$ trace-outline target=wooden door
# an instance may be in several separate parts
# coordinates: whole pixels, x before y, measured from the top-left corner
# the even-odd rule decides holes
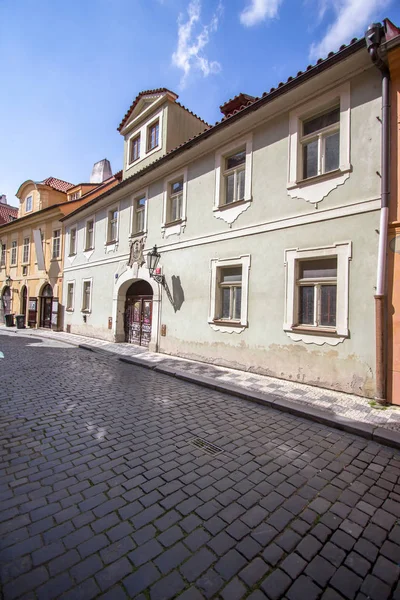
[[[41,300],[41,319],[40,326],[46,328],[51,328],[52,303],[52,298],[50,297],[42,297]]]
[[[127,296],[125,310],[125,342],[132,343],[141,346],[148,347],[151,339],[152,311],[152,298],[147,296],[133,296],[128,298]]]

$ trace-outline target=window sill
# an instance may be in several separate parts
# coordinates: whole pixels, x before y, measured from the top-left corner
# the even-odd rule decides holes
[[[250,198],[243,200],[227,204],[221,204],[213,208],[213,211],[215,218],[221,219],[230,225],[244,212],[249,208],[252,200],[251,196]]]
[[[89,252],[94,250],[94,247],[87,247],[89,248],[85,248],[84,251],[85,252]]]
[[[233,327],[243,327],[243,326],[240,321],[229,320],[219,319],[214,319],[212,322],[213,324],[218,325]]]
[[[174,221],[171,221],[164,223],[164,227],[166,228],[174,226],[182,223],[183,221],[183,219],[182,218]]]
[[[105,242],[105,246],[109,246],[117,244],[118,239],[117,241],[117,239],[113,240],[112,240]]]
[[[348,333],[344,334],[340,334],[336,329],[329,328],[298,326],[294,326],[290,328],[284,328],[286,334],[295,342],[301,341],[307,344],[311,344],[320,345],[327,344],[334,347],[348,338]]]
[[[76,253],[71,253],[67,256],[70,257],[75,257],[77,253],[75,252]]]
[[[351,169],[351,165],[349,164],[333,171],[305,179],[300,179],[293,182],[288,182],[287,187],[288,194],[293,198],[299,198],[315,204],[324,199],[329,193],[340,185],[343,185],[350,175]]]
[[[72,308],[66,308],[66,312],[72,313],[73,311],[74,313],[74,309]]]
[[[91,312],[91,310],[85,309],[81,309],[81,313],[87,315],[85,314],[90,314]]]
[[[129,237],[129,239],[133,239],[135,238],[142,237],[147,234],[147,231],[141,231],[139,232],[131,233]]]
[[[209,322],[210,327],[215,331],[222,333],[226,333],[231,334],[233,333],[238,334],[242,333],[248,326],[241,323],[237,321],[231,321],[219,320],[215,319],[210,321]]]
[[[52,258],[51,257],[50,262],[59,262],[61,259],[61,257],[54,257],[56,258]]]

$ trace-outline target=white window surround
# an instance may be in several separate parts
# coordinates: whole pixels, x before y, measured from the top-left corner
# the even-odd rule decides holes
[[[137,165],[143,159],[162,149],[163,145],[163,108],[160,111],[153,115],[140,126],[132,131],[126,139],[126,161],[125,170],[128,170],[132,167]],[[149,127],[158,120],[159,122],[159,145],[147,152],[148,142],[148,135]],[[130,141],[139,135],[140,135],[140,154],[138,159],[130,163]]]
[[[95,247],[95,238],[96,222],[95,215],[92,215],[85,220],[84,225],[84,249],[83,253],[86,259],[89,260],[94,251]],[[87,248],[87,230],[88,222],[89,222],[92,221],[93,223],[93,244],[91,248]]]
[[[311,203],[317,203],[321,201],[334,189],[340,185],[343,185],[350,175],[351,166],[350,159],[350,81],[336,88],[303,104],[290,113],[289,120],[289,146],[288,179],[287,189],[289,196],[306,200]],[[312,117],[327,108],[334,105],[335,101],[340,101],[340,145],[339,166],[337,170],[306,179],[302,179],[302,161],[301,150],[302,124],[304,120]]]
[[[66,282],[66,311],[68,312],[72,312],[74,311],[75,299],[75,280],[70,280]],[[68,306],[69,287],[72,285],[73,290],[71,307]]]
[[[21,265],[29,265],[30,261],[30,244],[31,246],[30,236],[26,235],[23,236],[22,252],[22,256]],[[25,240],[29,240],[27,244],[25,244]],[[25,248],[27,248],[27,250],[25,253]]]
[[[104,243],[106,253],[114,251],[118,248],[119,235],[120,215],[120,208],[119,204],[113,206],[106,209],[106,239]],[[116,210],[118,214],[117,218],[116,233],[116,239],[108,241],[109,236],[110,218],[110,213],[114,212]]]
[[[12,239],[11,244],[10,264],[10,266],[17,266],[18,262],[18,239]]]
[[[332,245],[315,248],[285,250],[285,315],[283,327],[287,335],[294,341],[302,341],[308,344],[322,345],[326,344],[334,346],[342,342],[349,336],[348,321],[349,299],[349,262],[352,257],[352,242],[339,242]],[[311,326],[297,327],[297,300],[296,267],[297,261],[305,259],[315,259],[328,257],[337,257],[337,303],[336,328],[332,333],[323,328],[319,329]]]
[[[93,282],[93,278],[87,278],[82,280],[82,295],[81,312],[85,313],[91,313],[92,307],[92,302]],[[84,301],[85,287],[85,283],[90,283],[89,307],[88,308],[84,308]]]
[[[225,333],[234,333],[238,334],[244,331],[248,326],[248,303],[249,275],[251,259],[249,255],[242,255],[236,258],[222,259],[211,259],[211,277],[210,300],[208,323],[214,331]],[[238,267],[239,265],[242,269],[242,277],[241,314],[240,323],[233,325],[226,322],[226,325],[221,322],[215,322],[217,318],[218,312],[219,293],[217,279],[217,270],[229,267]]]
[[[214,205],[213,209],[215,217],[223,220],[231,225],[239,216],[243,212],[249,208],[252,197],[251,191],[252,189],[252,148],[253,144],[252,133],[218,150],[215,155],[215,190]],[[227,205],[222,202],[222,198],[224,187],[224,162],[227,157],[245,146],[246,153],[245,168],[245,191],[244,200]]]
[[[163,238],[172,235],[178,235],[185,230],[187,218],[187,189],[188,185],[187,178],[187,168],[184,169],[175,173],[164,180],[163,199],[163,217],[161,229]],[[182,212],[182,216],[180,220],[171,224],[167,223],[168,209],[168,201],[170,190],[170,184],[177,180],[183,178]]]
[[[25,205],[25,213],[32,212],[33,208],[33,197],[34,196],[30,195],[26,198]],[[28,200],[30,201],[28,204]]]
[[[148,188],[145,188],[133,194],[131,205],[130,231],[130,238],[142,236],[147,233],[148,223]],[[136,212],[136,205],[135,207],[136,200],[140,199],[145,197],[144,231],[141,232],[135,232]]]

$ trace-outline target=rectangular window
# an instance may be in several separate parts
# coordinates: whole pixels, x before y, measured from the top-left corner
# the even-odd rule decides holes
[[[152,124],[148,127],[147,132],[147,152],[148,152],[155,148],[159,145],[159,119]]]
[[[76,228],[72,228],[70,231],[70,244],[69,255],[75,255],[76,253],[77,229],[76,231]]]
[[[114,210],[109,211],[108,218],[108,237],[107,242],[110,243],[114,242],[117,240],[117,236],[118,214],[118,210],[116,209],[112,209]]]
[[[340,141],[340,107],[335,107],[317,116],[307,119],[302,122],[302,134],[300,142],[302,147],[303,173],[303,179],[307,179],[313,177],[339,169]]]
[[[245,197],[245,172],[246,150],[245,148],[225,158],[225,166],[223,175],[225,183],[224,204],[229,204],[243,200]]]
[[[29,237],[23,239],[23,253],[22,262],[25,264],[29,263],[29,255],[30,245],[30,241]]]
[[[75,192],[70,194],[69,197],[69,199],[70,201],[78,199],[81,197],[81,190],[79,190]]]
[[[54,230],[53,235],[52,255],[52,259],[57,259],[60,257],[61,245],[61,230]]]
[[[241,317],[242,282],[242,267],[240,266],[234,267],[220,268],[218,273],[219,277],[220,298],[218,318],[222,320],[240,321]]]
[[[74,283],[70,282],[67,285],[67,304],[66,309],[70,311],[72,311],[74,307]]]
[[[93,220],[89,220],[86,224],[86,235],[85,246],[85,250],[90,250],[94,248],[94,222]]]
[[[298,277],[297,281],[298,295],[298,325],[305,325],[315,327],[336,327],[337,295],[337,257],[298,261]]]
[[[169,190],[167,210],[167,222],[172,223],[182,219],[183,193],[183,178],[181,178],[175,181],[174,181],[169,184]]]
[[[0,261],[0,267],[5,267],[6,265],[6,244],[2,244],[1,246]]]
[[[32,211],[33,201],[32,196],[28,196],[26,199],[26,212],[28,212]]]
[[[91,281],[89,280],[85,280],[87,281],[83,281],[83,288],[82,307],[82,311],[85,312],[89,312],[91,309]]]
[[[14,240],[11,245],[11,266],[16,266],[17,264],[17,242],[18,241]]]
[[[130,140],[130,146],[129,163],[133,163],[134,162],[140,158],[140,134]]]
[[[146,197],[145,196],[134,199],[134,224],[133,233],[141,233],[145,231],[145,217],[146,201]]]

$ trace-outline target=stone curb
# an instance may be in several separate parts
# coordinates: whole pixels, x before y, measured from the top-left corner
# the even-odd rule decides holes
[[[233,384],[219,383],[214,379],[168,367],[150,364],[142,359],[126,357],[119,357],[120,361],[142,367],[195,384],[228,394],[287,413],[323,424],[395,448],[400,450],[400,432],[361,422],[357,422],[338,415],[329,415],[320,409],[307,405],[302,405],[285,398],[244,389]]]
[[[318,408],[308,405],[301,405],[288,399],[279,396],[269,395],[256,391],[247,390],[233,384],[225,383],[219,383],[214,379],[162,365],[157,363],[153,364],[141,358],[120,356],[112,351],[72,341],[67,340],[64,342],[91,352],[115,356],[119,361],[145,368],[195,384],[234,396],[309,420],[369,439],[381,444],[400,449],[400,432],[367,423],[353,421],[338,415],[330,415]],[[57,341],[63,341],[54,336],[46,335],[44,339],[53,339]]]

